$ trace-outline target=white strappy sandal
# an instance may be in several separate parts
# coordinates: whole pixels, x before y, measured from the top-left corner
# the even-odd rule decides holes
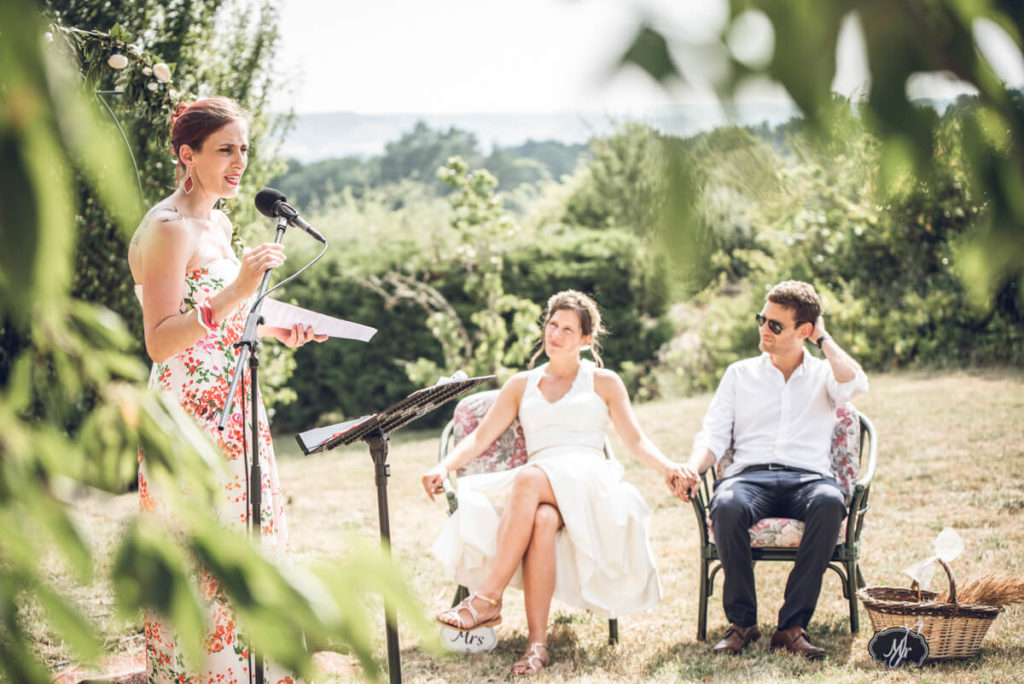
[[[550,664],[550,660],[546,644],[539,642],[533,642],[528,645],[528,648],[523,657],[512,665],[512,673],[519,676],[527,676],[535,674]]]
[[[437,621],[446,626],[461,632],[468,632],[478,628],[495,626],[501,624],[501,599],[496,600],[474,592],[454,607],[444,611],[436,616]],[[498,612],[493,616],[484,620],[480,619],[477,611],[471,603],[475,597],[494,607],[498,608]],[[460,611],[465,611],[472,617],[470,622],[464,621]]]

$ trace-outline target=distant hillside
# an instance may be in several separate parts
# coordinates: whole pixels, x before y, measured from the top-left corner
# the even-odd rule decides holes
[[[446,195],[452,188],[436,179],[436,170],[452,157],[457,155],[473,168],[486,168],[499,180],[499,189],[506,190],[525,184],[536,184],[549,179],[558,179],[573,172],[589,146],[581,143],[564,143],[556,140],[528,141],[519,145],[507,146],[495,145],[489,154],[483,155],[475,134],[455,128],[446,130],[432,129],[420,121],[397,140],[388,142],[383,155],[357,156],[324,159],[305,163],[294,158],[289,159],[287,171],[270,182],[293,201],[305,206],[321,203],[348,187],[356,197],[368,189],[409,179],[420,181],[440,195]]]
[[[473,133],[486,154],[495,144],[504,147],[520,145],[531,140],[553,140],[569,144],[586,142],[590,137],[610,133],[618,123],[629,120],[641,120],[667,133],[685,137],[729,122],[717,104],[702,104],[685,106],[629,117],[607,113],[525,114],[462,114],[440,115],[396,114],[368,115],[345,112],[297,115],[295,125],[284,144],[284,156],[306,163],[332,158],[355,156],[369,157],[382,154],[386,143],[398,139],[420,120],[435,129],[457,128]],[[773,125],[784,122],[797,113],[793,106],[783,103],[745,104],[731,121],[743,125],[755,125],[764,122]]]
[[[730,123],[743,126],[778,125],[800,114],[795,106],[787,102],[762,101],[740,103],[729,116],[715,103],[686,104],[636,115],[593,112],[584,113],[530,114],[388,114],[370,115],[345,112],[297,115],[294,128],[286,139],[283,149],[284,156],[306,163],[327,159],[356,156],[365,158],[382,154],[386,143],[396,140],[421,121],[434,129],[456,128],[474,133],[485,154],[495,145],[506,147],[520,145],[528,141],[552,140],[568,144],[587,142],[591,137],[609,133],[620,123],[632,120],[644,122],[663,132],[685,138]],[[918,104],[933,107],[941,114],[953,100],[921,99]]]

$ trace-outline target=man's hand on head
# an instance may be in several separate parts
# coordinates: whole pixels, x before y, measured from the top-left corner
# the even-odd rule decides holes
[[[815,343],[823,336],[827,334],[824,323],[823,316],[819,315],[814,325],[814,328],[809,339],[810,342]]]

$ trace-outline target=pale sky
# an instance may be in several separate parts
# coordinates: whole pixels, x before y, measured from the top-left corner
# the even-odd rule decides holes
[[[637,113],[694,99],[711,99],[710,88],[700,83],[703,75],[685,72],[693,86],[668,93],[637,69],[612,74],[613,66],[645,16],[665,34],[710,41],[719,33],[726,19],[726,0],[281,0],[281,66],[295,87],[291,104],[298,113],[346,111],[361,113],[527,113],[598,112]],[[864,92],[868,79],[857,21],[848,21],[841,34],[838,71],[832,88],[849,96]],[[980,49],[994,62],[999,76],[1012,86],[1024,86],[1024,58],[1010,39],[992,24],[974,27]],[[754,16],[728,42],[739,58],[755,61],[770,54],[773,37]],[[907,88],[912,96],[953,97],[966,89],[942,74],[917,76]],[[752,99],[784,99],[786,95],[770,83],[752,84],[743,91]]]

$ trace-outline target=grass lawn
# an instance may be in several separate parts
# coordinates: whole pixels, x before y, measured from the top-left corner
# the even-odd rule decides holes
[[[863,569],[868,585],[908,585],[900,569],[931,554],[933,539],[947,525],[959,531],[967,551],[951,565],[959,581],[990,570],[1024,574],[1024,373],[995,371],[873,375],[870,393],[856,403],[874,422],[879,436],[879,464],[863,539]],[[830,653],[824,662],[812,663],[766,650],[790,565],[767,562],[756,567],[763,638],[740,657],[712,656],[708,649],[727,627],[721,607],[721,573],[710,602],[708,643],[696,642],[698,540],[692,508],[670,496],[657,475],[634,462],[612,438],[628,480],[638,487],[653,511],[651,534],[665,595],[654,610],[620,619],[620,644],[607,646],[607,621],[554,604],[550,642],[552,664],[536,681],[632,682],[813,680],[834,682],[871,681],[1021,681],[1020,663],[1024,656],[1024,606],[1010,607],[995,620],[976,659],[890,672],[870,659],[865,648],[872,632],[867,613],[861,607],[861,633],[849,634],[848,607],[835,574],[827,571],[820,601],[808,633]],[[377,521],[373,468],[366,446],[356,446],[304,459],[291,439],[278,438],[279,470],[287,497],[293,554],[297,562],[338,556],[352,533],[376,537]],[[437,459],[437,433],[399,432],[391,446],[390,513],[394,552],[414,589],[430,612],[448,606],[455,589],[426,551],[445,519],[445,504],[429,501],[419,485],[419,475]],[[525,646],[525,620],[520,592],[507,592],[497,648],[491,654],[434,656],[418,648],[412,634],[402,631],[403,679],[412,682],[505,681],[512,663]],[[637,407],[640,422],[656,443],[672,457],[684,459],[711,397],[654,402]],[[135,494],[112,498],[91,495],[76,502],[80,519],[98,545],[116,535],[120,521],[135,510]],[[80,590],[77,596],[108,633],[112,651],[141,648],[138,626],[113,619],[108,591],[94,587]],[[66,653],[39,630],[39,648],[55,667],[65,662]],[[931,588],[941,590],[946,582],[939,571]],[[381,628],[380,658],[386,658]]]

